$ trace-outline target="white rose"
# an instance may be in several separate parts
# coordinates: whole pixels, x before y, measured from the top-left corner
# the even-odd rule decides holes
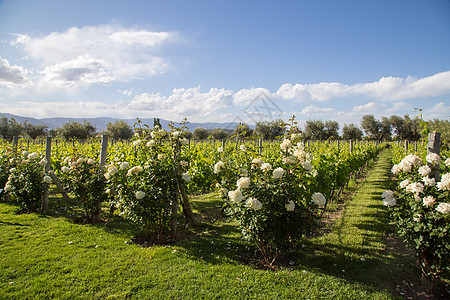
[[[382,195],[383,198],[393,198],[394,196],[394,192],[391,190],[387,190],[383,192]]]
[[[162,153],[160,153],[160,155],[159,153],[157,157],[158,159],[159,160],[164,160],[166,158],[166,154]]]
[[[395,206],[396,204],[396,199],[394,198],[384,198],[383,201],[383,205],[389,207]]]
[[[435,203],[435,198],[432,196],[427,196],[429,197],[424,197],[423,200],[423,206],[429,207],[430,206],[434,205]]]
[[[50,176],[46,175],[45,175],[43,179],[45,183],[51,184],[50,183],[52,182],[52,178]]]
[[[214,169],[214,173],[216,174],[220,173],[221,169],[226,165],[221,161],[219,161],[215,164]]]
[[[268,171],[272,170],[272,165],[271,167],[270,163],[263,163],[261,167],[261,168],[264,172],[268,172]]]
[[[241,191],[239,189],[237,190],[228,192],[228,196],[232,202],[238,203],[242,201],[243,200],[243,196]]]
[[[240,150],[245,152],[247,149],[245,145],[240,145]]]
[[[137,147],[138,146],[142,145],[142,140],[138,139],[138,140],[133,141],[133,145]]]
[[[406,188],[410,183],[409,179],[406,179],[400,182],[400,187],[402,188]]]
[[[258,158],[256,158],[252,160],[252,165],[255,167],[261,167],[263,163],[264,163],[262,159]]]
[[[111,174],[107,172],[107,173],[104,174],[105,179],[108,180],[111,178]]]
[[[450,158],[447,158],[445,161],[445,165],[448,167],[450,167]]]
[[[288,156],[283,158],[283,162],[286,164],[292,164],[296,163],[297,160],[296,157],[292,156]]]
[[[28,155],[28,159],[32,160],[37,158],[38,157],[38,153],[34,152]]]
[[[450,204],[448,203],[440,203],[436,208],[436,210],[443,214],[447,214],[450,213]]]
[[[443,175],[442,174],[441,181],[437,183],[437,186],[439,190],[450,190],[450,173],[447,173]]]
[[[217,150],[218,152],[222,153],[223,151],[223,147],[218,147]]]
[[[25,159],[27,159],[28,158],[29,152],[27,151],[23,151],[22,154]]]
[[[237,186],[242,189],[247,188],[250,186],[250,178],[246,177],[241,177],[237,182]]]
[[[87,162],[89,163],[87,164],[95,164],[96,161],[94,159],[90,158],[89,158]]]
[[[123,170],[128,169],[130,165],[128,162],[122,162],[120,165],[120,169]]]
[[[113,165],[111,166],[109,166],[107,170],[110,175],[115,175],[118,171],[117,167]]]
[[[432,171],[430,167],[426,165],[419,167],[418,173],[423,176],[428,176],[431,172]]]
[[[135,195],[136,199],[137,199],[139,200],[144,198],[145,196],[145,192],[141,191],[137,191],[136,193],[135,191]]]
[[[313,168],[311,164],[307,161],[305,161],[301,163],[303,168],[310,172],[314,169]]]
[[[149,147],[151,147],[155,145],[157,143],[153,140],[150,140],[149,143],[148,141],[146,145]]]
[[[251,208],[256,211],[261,209],[262,207],[262,203],[258,200],[254,198],[249,198],[246,202],[247,207]]]
[[[68,173],[70,170],[68,167],[64,166],[61,168],[61,171],[64,173]]]
[[[191,181],[191,178],[187,172],[185,173],[183,173],[182,176],[183,180],[187,182],[187,183]]]
[[[429,153],[426,157],[427,162],[433,165],[439,165],[442,161],[439,155],[435,153]]]
[[[287,211],[294,211],[295,207],[295,204],[291,199],[288,204],[285,204],[285,207]]]
[[[280,147],[282,150],[286,150],[288,149],[292,146],[292,142],[288,139],[284,139],[282,143],[281,142]]]
[[[319,206],[319,207],[323,207],[326,203],[326,199],[322,193],[318,192],[317,192],[312,195],[312,202]]]
[[[429,186],[433,186],[436,185],[435,178],[430,178],[427,176],[428,177],[423,177],[422,180],[423,181],[425,185]]]
[[[276,168],[273,172],[273,177],[274,179],[278,179],[282,178],[282,177],[286,171],[283,168],[279,167],[280,168]]]
[[[7,192],[11,191],[13,187],[9,184],[6,184],[4,188],[4,191]]]
[[[81,164],[85,162],[84,158],[79,158],[76,163],[79,164]]]

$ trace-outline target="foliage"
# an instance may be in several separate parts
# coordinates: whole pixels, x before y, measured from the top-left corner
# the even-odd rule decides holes
[[[243,123],[238,123],[240,124],[237,124],[234,130],[234,135],[239,137],[241,139],[249,138],[253,133],[253,129],[250,128],[247,124]]]
[[[446,164],[442,164],[441,176],[433,177],[434,171],[441,163],[441,158],[433,153],[426,156],[426,165],[418,155],[409,154],[393,166],[392,171],[401,181],[395,191],[387,191],[383,193],[384,203],[387,207],[392,207],[392,212],[393,223],[398,231],[413,248],[418,259],[418,265],[424,275],[433,280],[446,270],[450,270],[450,240],[449,236],[450,228],[450,158],[444,159]]]
[[[375,140],[379,142],[383,140],[388,140],[391,136],[391,125],[389,119],[383,116],[381,121],[375,119],[374,115],[363,115],[361,122],[361,126],[368,137],[369,135],[369,139]]]
[[[119,120],[112,123],[111,122],[107,124],[106,134],[115,139],[119,139],[123,140],[130,139],[133,135],[133,131],[131,127],[123,120]]]
[[[417,116],[413,119],[410,118],[409,115],[405,115],[403,118],[396,115],[394,115],[389,118],[390,123],[396,134],[398,139],[401,140],[416,141],[420,140],[421,136],[420,131],[421,131],[420,126],[420,120]]]
[[[0,118],[0,136],[9,141],[13,141],[12,140],[14,136],[20,136],[23,131],[23,126],[14,119],[16,118],[10,118],[9,120],[5,117],[4,116]]]
[[[255,134],[261,138],[265,140],[273,140],[283,135],[284,133],[284,124],[283,120],[279,119],[278,120],[266,121],[261,121],[256,123],[255,128]]]
[[[100,208],[99,204],[107,200],[107,195],[105,192],[106,180],[102,169],[97,161],[91,158],[87,158],[75,153],[72,157],[66,157],[62,165],[60,175],[62,181],[65,185],[67,190],[73,193],[78,203],[81,203],[87,221],[93,221],[100,218]]]
[[[107,167],[107,172],[105,176],[109,183],[111,193],[117,191],[116,205],[126,217],[141,225],[145,234],[158,242],[164,242],[173,232],[172,222],[176,216],[178,204],[179,192],[190,178],[189,174],[185,172],[188,164],[181,156],[181,149],[187,142],[181,131],[174,129],[169,133],[157,127],[151,130],[148,126],[138,122],[133,144],[136,148],[133,161],[124,161],[122,157],[117,156]]]
[[[26,134],[33,140],[34,140],[38,137],[45,136],[47,133],[48,126],[44,125],[34,125],[26,121],[23,124],[23,129]]]
[[[339,137],[338,131],[339,127],[338,122],[329,120],[324,122],[320,120],[308,120],[305,125],[304,136],[305,140],[319,140],[338,139]]]
[[[209,134],[207,130],[206,129],[201,127],[198,127],[194,129],[192,137],[196,140],[204,140],[204,139],[208,138]]]
[[[223,129],[216,128],[211,131],[211,137],[217,140],[223,140],[228,138],[229,136],[229,134]]]
[[[72,122],[69,121],[61,126],[58,131],[61,136],[67,140],[72,140],[76,139],[80,140],[84,140],[92,136],[96,129],[95,128],[91,123],[86,121],[82,124],[81,123],[76,121]]]
[[[310,164],[301,143],[294,147],[291,140],[286,138],[280,145],[281,150],[271,159],[267,156],[264,161],[256,156],[254,149],[241,145],[239,154],[232,159],[218,161],[214,166],[214,172],[217,176],[217,185],[228,205],[227,210],[229,215],[238,221],[244,238],[255,243],[261,252],[266,263],[272,264],[279,255],[292,248],[303,235],[310,232],[314,226],[317,215],[317,208],[325,205],[326,201],[322,194],[311,191],[306,184],[307,180],[314,176],[306,165]]]
[[[345,140],[361,140],[363,133],[361,129],[359,128],[354,124],[348,124],[350,125],[344,124],[342,138]]]
[[[22,157],[16,153],[13,153],[9,161],[13,167],[9,171],[9,177],[4,187],[4,191],[10,193],[12,201],[17,204],[25,210],[33,212],[41,208],[45,188],[51,182],[51,178],[44,173],[44,168],[47,162],[45,158],[42,158],[37,152],[29,153],[24,150]]]

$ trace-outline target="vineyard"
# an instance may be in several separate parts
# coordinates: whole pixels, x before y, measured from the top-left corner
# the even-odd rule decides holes
[[[444,146],[437,156],[427,154],[427,143],[406,144],[344,141],[306,142],[292,130],[279,141],[267,142],[241,139],[195,143],[184,138],[182,127],[167,131],[142,125],[136,129],[132,142],[108,141],[106,136],[86,142],[67,142],[49,138],[45,141],[33,142],[24,139],[1,143],[0,174],[1,198],[0,210],[1,244],[0,276],[4,298],[74,298],[253,298],[390,299],[409,294],[422,273],[433,288],[439,285],[437,296],[447,297],[450,248],[449,232],[450,152]],[[393,251],[393,231],[398,229],[410,248],[401,243]],[[414,253],[418,258],[420,269],[414,269]],[[378,270],[373,274],[367,274],[367,269]],[[409,274],[402,280],[394,277]],[[391,287],[386,280],[397,283]],[[421,204],[427,197],[428,205]],[[411,255],[399,255],[403,251]]]

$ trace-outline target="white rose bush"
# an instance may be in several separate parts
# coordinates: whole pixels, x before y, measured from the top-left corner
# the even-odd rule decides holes
[[[186,145],[186,140],[183,136],[183,132],[173,127],[171,133],[158,127],[151,128],[138,122],[133,143],[135,150],[134,155],[128,157],[129,161],[124,161],[125,156],[115,158],[105,168],[106,173],[104,175],[107,180],[110,191],[115,191],[114,204],[120,211],[121,215],[141,225],[144,238],[152,242],[163,243],[172,237],[174,233],[172,225],[175,219],[180,192],[185,192],[191,179],[189,172],[189,163],[182,153],[182,148]]]
[[[11,196],[10,201],[20,206],[24,211],[35,212],[41,209],[45,189],[52,182],[50,177],[44,173],[44,168],[47,163],[46,159],[42,157],[42,155],[36,152],[29,153],[27,150],[21,153],[15,153],[10,149],[2,154],[2,175],[8,178],[3,187],[3,191]],[[3,170],[5,167],[9,167],[9,170]]]
[[[286,138],[282,142],[278,151],[267,157],[260,157],[253,147],[247,146],[245,152],[241,152],[239,156],[235,156],[231,159],[223,159],[216,162],[213,167],[217,182],[216,186],[226,202],[226,211],[230,217],[236,219],[242,232],[244,239],[255,243],[261,253],[265,263],[272,264],[279,256],[295,247],[302,236],[310,233],[316,225],[320,215],[321,209],[326,204],[326,199],[321,192],[309,189],[315,175],[301,164],[307,160],[307,156],[293,155],[295,151],[304,151],[302,146]]]
[[[427,155],[425,160],[414,154],[407,155],[392,167],[392,173],[399,178],[399,184],[395,191],[385,191],[382,196],[384,205],[389,208],[393,222],[398,232],[413,249],[418,259],[417,263],[424,276],[432,280],[438,277],[443,272],[450,269],[450,172],[450,166],[446,163],[442,164],[443,161],[439,155],[432,153]],[[441,166],[439,178],[433,178],[434,170]]]
[[[103,168],[100,167],[99,159],[95,159],[82,156],[81,154],[73,153],[72,155],[65,158],[60,165],[61,167],[58,175],[66,190],[70,192],[74,197],[77,204],[81,204],[86,222],[99,221],[100,213],[101,203],[108,200],[108,196],[105,192],[106,186],[106,179],[104,175]]]

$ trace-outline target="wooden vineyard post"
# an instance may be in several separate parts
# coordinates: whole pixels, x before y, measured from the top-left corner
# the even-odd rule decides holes
[[[222,149],[225,150],[226,142],[226,140],[224,139],[222,139]]]
[[[101,145],[100,164],[100,168],[101,172],[103,172],[105,163],[106,163],[107,154],[108,140],[108,135],[102,135]],[[101,214],[102,204],[100,201],[97,205],[97,215],[95,216],[95,220],[101,220]]]
[[[352,154],[353,150],[353,140],[350,140],[350,151]]]
[[[16,153],[17,153],[18,146],[18,142],[19,138],[18,136],[13,136],[13,152]]]
[[[406,139],[404,142],[405,152],[405,154],[408,154],[408,142]]]
[[[432,132],[434,133],[429,133],[428,137],[428,141],[427,154],[434,153],[438,155],[440,154],[440,133]],[[440,174],[439,165],[435,166],[432,166],[432,172],[434,179],[435,177],[436,182],[439,181]]]
[[[258,142],[258,150],[260,157],[262,154],[262,146],[263,142],[262,144],[262,139],[259,139]]]
[[[48,174],[50,170],[51,158],[51,147],[52,137],[47,135],[46,139],[45,158],[47,162],[46,163],[44,171],[46,175],[47,174]],[[49,196],[49,188],[46,186],[44,190],[44,193],[42,207],[42,211],[44,211],[48,210]]]

